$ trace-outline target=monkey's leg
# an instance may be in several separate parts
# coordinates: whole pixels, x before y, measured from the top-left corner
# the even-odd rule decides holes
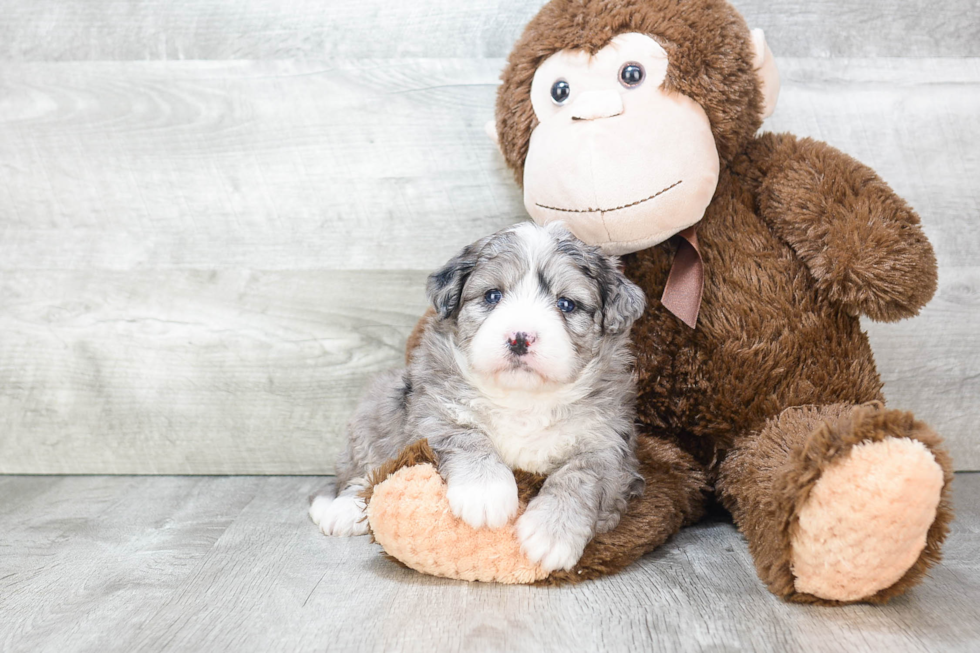
[[[670,442],[641,434],[638,438],[637,451],[639,470],[645,481],[644,495],[632,500],[616,527],[610,531],[597,534],[587,546],[578,564],[570,570],[553,572],[544,582],[573,582],[591,579],[618,571],[664,543],[682,527],[698,520],[703,513],[708,491],[705,472],[693,458]]]
[[[721,466],[717,490],[749,544],[759,576],[775,594],[789,601],[834,604],[856,602],[883,603],[919,582],[929,567],[940,559],[940,549],[952,517],[949,493],[952,471],[950,459],[936,434],[910,414],[886,409],[879,403],[857,406],[794,407],[769,420],[760,431],[740,438]]]
[[[368,510],[371,532],[389,554],[407,566],[429,574],[454,578],[512,583],[560,583],[575,582],[617,572],[664,542],[684,525],[697,519],[703,511],[706,494],[705,474],[695,460],[671,443],[641,436],[637,449],[640,471],[646,482],[645,494],[633,499],[615,529],[597,535],[587,546],[577,565],[570,570],[552,572],[550,576],[527,561],[512,530],[474,529],[452,516],[442,481],[433,468],[438,460],[424,439],[407,447],[396,460],[390,461],[374,472]],[[540,490],[545,478],[519,471],[515,475],[518,481],[523,506]]]

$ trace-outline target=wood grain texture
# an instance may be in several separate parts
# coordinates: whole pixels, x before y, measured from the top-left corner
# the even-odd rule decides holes
[[[471,241],[524,216],[519,194],[482,127],[492,108],[500,61],[389,61],[307,64],[290,62],[224,63],[200,62],[0,64],[0,230],[0,269],[252,268],[257,269],[429,269]]]
[[[0,473],[149,473],[172,474],[274,473],[319,474],[332,472],[335,458],[343,444],[344,426],[370,375],[401,364],[405,337],[425,307],[423,272],[261,272],[255,271],[53,272],[31,271],[0,274],[0,334]],[[958,469],[968,469],[980,462],[980,447],[975,437],[976,397],[980,395],[980,337],[975,326],[980,309],[980,273],[951,270],[941,276],[939,294],[919,318],[895,325],[868,324],[891,406],[913,411],[946,438]]]
[[[428,0],[421,2],[318,0],[242,0],[231,3],[218,0],[35,0],[29,3],[14,0],[0,1],[0,59],[37,61],[207,59],[211,60],[320,58],[334,56],[364,58],[391,57],[503,57],[544,0]],[[776,56],[980,56],[980,15],[974,0],[878,0],[870,3],[851,0],[812,0],[806,3],[757,0],[734,0],[751,27],[764,27]]]
[[[520,194],[481,126],[491,116],[499,59],[297,62],[0,63],[0,334],[0,471],[44,473],[329,473],[359,391],[370,374],[399,363],[401,343],[423,306],[423,276],[469,241],[523,217]],[[980,469],[980,445],[975,435],[980,373],[980,272],[975,253],[980,250],[980,111],[980,65],[976,59],[782,60],[784,87],[778,110],[765,127],[823,139],[870,164],[919,210],[941,264],[939,296],[919,318],[895,325],[868,325],[892,406],[912,410],[946,437],[959,469]],[[383,347],[372,350],[365,334],[384,331]],[[325,341],[331,354],[316,358]]]
[[[921,586],[887,605],[826,608],[786,604],[769,594],[756,576],[743,539],[728,522],[710,520],[688,529],[620,575],[565,588],[487,585],[426,577],[386,561],[366,538],[325,538],[305,516],[306,498],[324,479],[307,477],[0,477],[0,532],[4,533],[0,568],[0,649],[7,651],[119,650],[406,651],[618,651],[704,651],[708,650],[893,652],[976,651],[980,644],[980,565],[975,554],[980,535],[980,475],[960,475],[953,484],[957,517],[945,549],[945,560]]]
[[[980,468],[980,431],[977,426],[980,403],[980,269],[940,268],[939,290],[930,304],[915,319],[893,324],[878,324],[863,320],[874,351],[889,407],[912,411],[944,438],[957,469],[974,470]]]
[[[346,422],[369,376],[403,363],[405,337],[424,310],[423,272],[274,272],[225,270],[188,272],[33,272],[0,274],[0,473],[289,473],[304,474],[332,472]]]
[[[211,62],[0,64],[0,171],[0,269],[254,268],[259,269],[433,269],[466,243],[526,216],[519,191],[482,128],[491,113],[500,60],[408,61],[216,63]],[[871,165],[920,212],[944,267],[974,266],[979,236],[974,228],[980,203],[980,60],[781,60],[784,86],[778,109],[764,128],[823,139]]]

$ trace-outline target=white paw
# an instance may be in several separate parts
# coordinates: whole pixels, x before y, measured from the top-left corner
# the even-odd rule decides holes
[[[319,496],[314,499],[309,510],[310,517],[320,528],[324,535],[339,536],[365,535],[368,531],[364,500],[354,494],[342,494],[334,499],[328,496]]]
[[[516,532],[522,551],[531,562],[539,564],[546,572],[571,569],[579,560],[590,537],[590,533],[564,528],[553,511],[546,509],[542,506],[536,509],[533,500],[529,508],[516,522]]]
[[[512,473],[506,469],[499,476],[488,480],[449,482],[447,489],[447,497],[453,514],[475,529],[485,527],[496,529],[503,527],[516,515],[518,508],[517,485]]]

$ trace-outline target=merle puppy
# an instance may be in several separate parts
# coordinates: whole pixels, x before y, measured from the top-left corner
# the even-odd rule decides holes
[[[544,227],[525,222],[487,237],[467,247],[428,279],[427,294],[438,314],[428,326],[408,368],[379,375],[366,394],[349,425],[347,447],[337,463],[337,496],[316,496],[309,513],[326,535],[350,535],[367,533],[363,502],[358,496],[369,472],[416,440],[426,437],[438,458],[452,513],[474,527],[502,528],[509,523],[519,508],[513,468],[548,475],[546,483],[514,525],[525,555],[548,570],[572,568],[593,534],[615,528],[629,498],[643,491],[634,450],[634,385],[628,331],[646,307],[643,292],[618,271],[616,260],[581,242],[559,225]]]

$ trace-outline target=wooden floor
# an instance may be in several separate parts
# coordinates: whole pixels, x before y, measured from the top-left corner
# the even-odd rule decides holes
[[[492,650],[675,651],[679,650],[826,651],[980,651],[980,474],[959,474],[954,485],[958,516],[945,549],[945,561],[926,583],[884,607],[815,608],[782,603],[765,590],[754,573],[744,542],[731,525],[719,520],[690,528],[619,576],[565,588],[514,587],[457,582],[423,576],[387,561],[365,537],[338,539],[322,537],[305,515],[306,496],[325,482],[318,477],[0,477],[0,651],[229,651],[386,650],[425,651]]]

